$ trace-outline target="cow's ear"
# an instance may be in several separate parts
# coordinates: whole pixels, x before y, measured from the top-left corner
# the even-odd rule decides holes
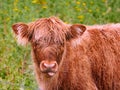
[[[72,38],[75,38],[82,35],[85,31],[86,30],[86,26],[85,26],[81,24],[74,24],[70,26],[70,30],[67,35],[67,38],[68,40]]]
[[[14,32],[17,38],[18,43],[22,45],[26,45],[30,40],[31,36],[31,34],[28,29],[29,26],[27,24],[21,23],[17,23],[13,25],[12,26],[13,32]]]

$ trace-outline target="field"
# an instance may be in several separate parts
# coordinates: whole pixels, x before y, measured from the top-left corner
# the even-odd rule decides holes
[[[90,25],[97,24],[113,23],[117,23],[120,22],[120,0],[0,0],[0,90],[38,90],[37,84],[35,80],[35,76],[33,70],[32,61],[30,55],[30,45],[26,46],[28,47],[23,47],[19,45],[17,45],[17,43],[11,28],[12,24],[19,22],[23,22],[27,23],[35,20],[39,18],[52,16],[56,16],[63,20],[64,22],[72,24],[73,23],[78,23]]]

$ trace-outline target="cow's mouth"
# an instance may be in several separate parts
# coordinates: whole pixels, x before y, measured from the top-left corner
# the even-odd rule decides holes
[[[57,71],[47,70],[41,72],[51,77],[55,75]]]
[[[52,77],[53,76],[55,75],[55,72],[48,72],[47,74]]]

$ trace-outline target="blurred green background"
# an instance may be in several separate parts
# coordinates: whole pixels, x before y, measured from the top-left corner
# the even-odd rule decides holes
[[[0,90],[36,90],[38,89],[33,70],[32,62],[30,54],[30,46],[24,47],[17,45],[17,43],[11,28],[11,25],[18,22],[30,22],[35,20],[39,18],[52,16],[56,16],[63,20],[64,22],[72,24],[73,23],[80,23],[89,25],[98,24],[112,23],[116,23],[120,22],[120,0],[0,0]]]

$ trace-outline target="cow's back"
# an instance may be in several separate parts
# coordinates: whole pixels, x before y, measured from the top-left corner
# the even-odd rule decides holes
[[[88,27],[88,32],[90,36],[90,42],[87,49],[87,54],[89,58],[90,62],[91,60],[92,75],[97,87],[98,87],[99,90],[119,90],[120,88],[120,24],[112,24],[110,25],[98,26],[94,26]]]

